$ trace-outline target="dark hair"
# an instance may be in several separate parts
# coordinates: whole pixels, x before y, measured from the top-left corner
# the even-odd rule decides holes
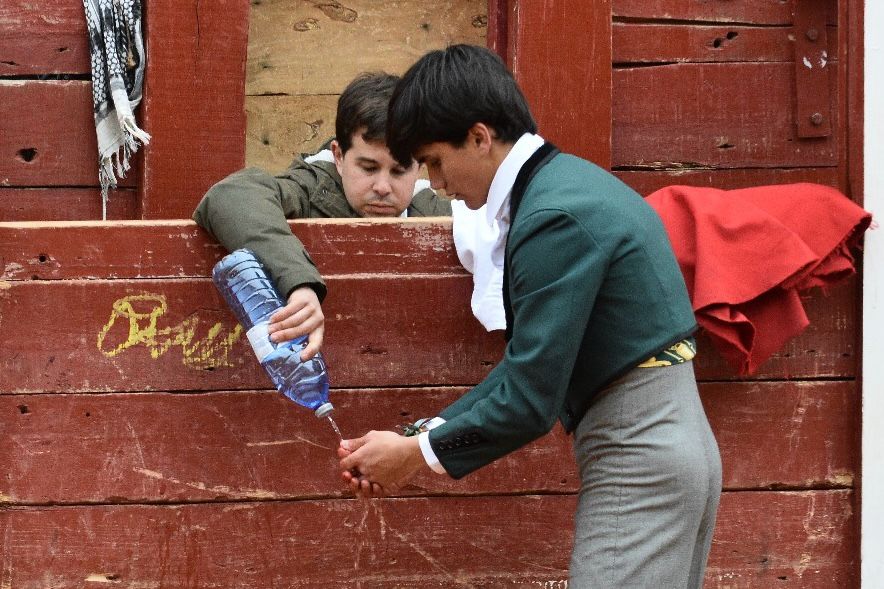
[[[351,81],[343,91],[338,100],[335,125],[336,140],[344,154],[351,148],[354,134],[359,133],[365,141],[384,141],[385,135],[389,100],[399,77],[383,72],[367,72],[359,75]]]
[[[507,143],[514,143],[525,132],[536,133],[537,127],[526,100],[512,75],[498,56],[486,47],[460,44],[427,53],[409,68],[397,85],[390,100],[387,131],[387,145],[394,157],[401,163],[410,162],[416,150],[427,143],[446,142],[456,146],[462,146],[469,130],[477,121],[486,124],[496,132],[496,138]]]

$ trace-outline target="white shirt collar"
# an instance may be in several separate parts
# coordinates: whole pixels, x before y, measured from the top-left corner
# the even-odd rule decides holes
[[[544,144],[544,139],[537,134],[525,133],[518,139],[500,165],[490,186],[487,202],[486,213],[486,219],[489,225],[493,224],[495,219],[503,220],[508,224],[509,209],[508,205],[511,192],[518,173],[527,160]]]

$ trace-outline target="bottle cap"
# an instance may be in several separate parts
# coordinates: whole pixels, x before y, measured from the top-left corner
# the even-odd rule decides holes
[[[327,402],[318,407],[314,412],[317,418],[321,418],[326,416],[331,413],[334,409],[332,403]]]

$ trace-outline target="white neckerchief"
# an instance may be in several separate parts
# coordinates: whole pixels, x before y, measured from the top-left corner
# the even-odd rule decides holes
[[[498,168],[490,187],[486,204],[476,211],[469,210],[462,201],[452,201],[453,235],[457,254],[463,266],[473,274],[474,287],[471,299],[471,307],[474,315],[488,331],[506,329],[506,322],[502,298],[505,246],[510,224],[509,202],[513,185],[518,174],[525,163],[544,143],[543,138],[535,134],[525,133],[513,146]]]

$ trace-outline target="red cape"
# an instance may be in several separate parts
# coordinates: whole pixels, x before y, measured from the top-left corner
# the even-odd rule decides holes
[[[855,272],[851,248],[858,245],[863,233],[871,224],[871,215],[837,190],[827,186],[803,183],[798,184],[757,187],[727,191],[710,188],[670,186],[654,192],[646,199],[662,218],[684,276],[698,322],[712,337],[721,354],[742,374],[750,373],[809,324],[798,292],[814,286],[830,286]]]

